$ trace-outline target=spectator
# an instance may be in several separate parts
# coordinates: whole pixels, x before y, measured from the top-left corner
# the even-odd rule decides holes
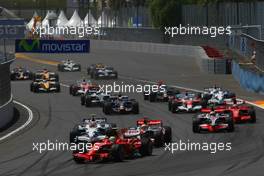
[[[253,54],[251,57],[251,62],[255,64],[256,62],[256,51],[254,49]]]

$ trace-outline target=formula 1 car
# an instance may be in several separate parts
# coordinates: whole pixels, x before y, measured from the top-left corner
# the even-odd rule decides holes
[[[33,76],[33,80],[36,81],[48,80],[49,81],[54,81],[58,82],[59,81],[59,77],[57,73],[51,72],[46,69],[42,69],[44,70],[37,71]]]
[[[236,94],[232,92],[225,90],[222,89],[217,87],[213,87],[215,88],[209,88],[205,89],[205,92],[201,94],[202,99],[208,102],[206,103],[209,104],[220,105],[225,104],[226,101],[229,101],[236,98]]]
[[[151,139],[152,138],[154,140],[154,144],[156,147],[160,147],[164,145],[166,143],[170,143],[172,139],[172,131],[171,127],[167,126],[163,126],[162,120],[152,120],[147,118],[143,118],[138,120],[137,121],[137,126],[140,132],[143,133],[147,133]]]
[[[62,63],[58,64],[58,71],[65,72],[63,71],[73,72],[77,71],[81,71],[81,65],[74,62],[75,61],[69,60],[64,60],[66,61],[62,61]]]
[[[138,102],[134,99],[129,99],[128,96],[122,96],[118,95],[120,96],[110,96],[103,104],[103,112],[108,115],[112,114],[113,113],[130,113],[139,114],[139,106]]]
[[[98,64],[93,64],[89,66],[88,66],[87,70],[87,74],[90,75],[91,75],[97,70],[102,69],[106,67],[105,65],[101,63],[96,63]]]
[[[181,112],[196,112],[201,110],[202,108],[202,107],[206,106],[206,101],[204,101],[201,97],[200,93],[185,92],[187,93],[178,94],[170,98],[168,104],[168,108],[172,113]]]
[[[30,86],[30,89],[31,91],[36,93],[41,92],[60,92],[60,83],[55,81],[48,80],[42,79],[44,80],[33,81]]]
[[[92,118],[85,118],[83,119],[81,124],[75,125],[73,129],[71,130],[70,135],[70,143],[88,142],[95,141],[99,139],[106,138],[107,136],[111,136],[116,135],[116,129],[117,131],[116,124],[107,122],[107,119],[105,118],[99,118],[92,116]]]
[[[234,126],[234,122],[232,116],[233,115],[229,112],[217,112],[213,111],[209,113],[202,113],[193,118],[193,132],[195,133],[199,133],[203,131],[212,132],[225,131],[229,132],[233,132],[235,128]]]
[[[86,93],[81,95],[81,105],[85,105],[87,107],[94,106],[94,105],[98,106],[102,106],[105,101],[110,98],[110,95],[105,93],[104,92],[97,89],[92,90],[91,88],[90,90],[86,91]]]
[[[230,112],[232,116],[234,122],[237,123],[247,122],[254,123],[256,122],[256,113],[254,107],[252,106],[247,105],[244,101],[238,101],[237,99],[233,99],[233,103],[232,101],[227,101],[225,105],[223,105],[215,106],[214,109],[215,112]],[[209,108],[204,108],[200,111],[208,113],[212,111],[212,107],[207,107]]]
[[[91,78],[94,79],[117,79],[118,77],[118,72],[116,70],[115,71],[113,67],[103,67],[105,68],[97,69],[95,70],[90,73]]]
[[[119,162],[123,161],[126,158],[134,158],[142,156],[148,156],[152,155],[153,147],[153,143],[149,137],[142,135],[126,136],[127,129],[121,129],[117,134],[116,136],[107,137],[90,142],[93,144],[93,147],[85,152],[81,152],[77,151],[73,152],[73,157],[74,161],[78,163],[91,162],[98,162],[110,160],[114,161]]]
[[[168,87],[162,82],[164,81],[160,81],[156,84],[158,85],[152,85],[155,86],[157,89],[157,91],[150,90],[149,92],[143,92],[144,100],[149,100],[150,102],[154,102],[158,101],[167,102],[169,98],[169,96],[170,96],[180,93],[179,91],[174,89],[175,88]]]
[[[75,84],[71,84],[69,90],[70,95],[77,96],[77,95],[81,95],[85,94],[88,90],[95,90],[99,91],[99,86],[95,84],[90,81],[83,80],[81,81],[77,81],[77,83]]]
[[[18,68],[14,68],[11,72],[10,75],[10,79],[13,80],[32,80],[33,76],[33,73],[30,71],[26,69],[21,67],[16,67]]]

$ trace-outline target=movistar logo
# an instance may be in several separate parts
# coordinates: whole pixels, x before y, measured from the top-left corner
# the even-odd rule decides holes
[[[26,39],[22,39],[19,43],[19,47],[22,51],[23,48],[24,51],[28,51],[29,52],[33,50],[34,49],[39,49],[40,47],[40,41],[38,40],[33,40],[31,44],[28,43]]]
[[[85,53],[89,52],[89,49],[90,45],[89,40],[46,40],[36,39],[32,40],[26,39],[21,39],[23,40],[18,39],[17,41],[16,39],[16,52],[21,52],[40,53]]]

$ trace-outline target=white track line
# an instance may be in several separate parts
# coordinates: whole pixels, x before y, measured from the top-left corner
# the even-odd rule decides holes
[[[60,84],[61,86],[69,88],[71,86],[61,83]]]
[[[145,80],[141,79],[137,79],[130,77],[122,76],[118,76],[124,79],[128,79],[141,82],[153,84],[156,84],[156,82]],[[195,89],[193,89],[185,87],[174,85],[167,85],[170,87],[181,89],[192,91],[197,92],[203,92],[203,91]],[[248,104],[255,106],[261,109],[264,109],[264,107],[261,106],[251,102],[238,98],[238,100],[240,100],[244,101]]]
[[[30,124],[33,119],[33,114],[32,110],[25,105],[19,102],[15,101],[12,101],[15,103],[21,106],[27,110],[28,112],[28,119],[25,124],[24,124],[15,130],[11,132],[0,138],[0,142],[1,141],[11,136],[12,135],[13,135],[23,129]]]

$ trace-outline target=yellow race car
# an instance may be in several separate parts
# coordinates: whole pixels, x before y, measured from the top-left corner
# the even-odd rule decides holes
[[[37,81],[33,81],[31,84],[30,89],[31,91],[36,93],[43,92],[60,92],[60,83],[56,81],[48,80],[42,79],[44,80]]]
[[[42,69],[44,70],[41,70],[37,72],[33,75],[33,80],[36,81],[46,80],[55,81],[59,81],[59,77],[57,73],[51,72],[46,69]]]

